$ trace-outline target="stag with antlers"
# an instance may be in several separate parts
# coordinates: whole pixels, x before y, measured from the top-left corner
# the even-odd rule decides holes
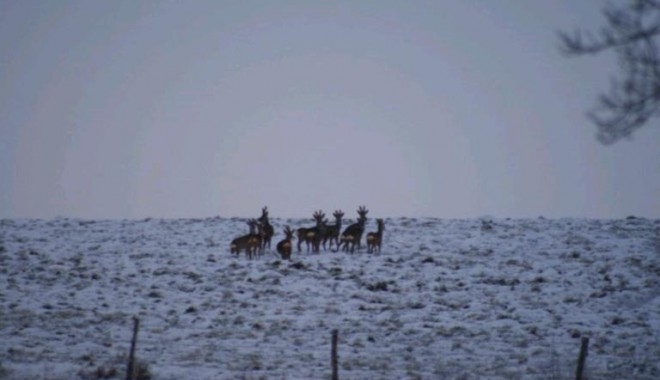
[[[335,253],[339,248],[339,236],[341,231],[342,219],[344,214],[341,210],[337,210],[332,214],[335,218],[335,225],[327,225],[323,239],[323,249],[326,250],[326,243],[329,242],[329,249],[332,250],[332,246],[334,241],[336,248]]]
[[[269,222],[268,210],[267,207],[262,207],[262,214],[259,220],[261,224],[263,230],[262,249],[265,249],[267,245],[269,250],[271,247],[271,240],[274,234],[274,228]]]
[[[321,210],[314,212],[313,217],[316,223],[315,227],[307,228],[299,228],[297,231],[298,245],[298,250],[300,253],[302,244],[304,241],[307,247],[307,252],[309,252],[310,246],[311,244],[313,252],[319,252],[320,244],[321,243],[326,226],[325,225],[325,214]]]
[[[249,219],[247,223],[249,227],[249,234],[238,237],[231,241],[230,246],[230,252],[238,256],[242,250],[245,250],[247,256],[251,259],[254,249],[255,239],[259,238],[257,231],[258,222],[254,219]]]
[[[367,220],[366,214],[367,216],[368,211],[365,206],[360,206],[357,211],[358,215],[357,223],[355,223],[347,227],[345,231],[342,233],[341,240],[341,244],[343,244],[343,250],[348,253],[350,245],[350,252],[353,253],[357,244],[358,252],[361,247],[361,238],[364,232],[365,224]]]
[[[283,260],[290,260],[291,255],[292,251],[292,241],[294,232],[288,225],[284,229],[285,239],[281,240],[276,246],[277,251],[281,256]]]

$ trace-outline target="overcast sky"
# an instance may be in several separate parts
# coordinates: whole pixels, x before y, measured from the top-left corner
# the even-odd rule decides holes
[[[233,216],[256,216],[266,204],[274,217],[308,217],[316,209],[342,209],[353,219],[357,205],[368,205],[370,216],[501,217],[570,217],[617,218],[632,215],[660,218],[660,130],[657,119],[627,140],[608,147],[595,140],[596,128],[584,117],[617,69],[614,55],[567,59],[559,54],[557,32],[581,26],[592,29],[602,24],[601,1],[550,0],[326,1],[14,1],[0,0],[0,217],[51,217],[116,218]]]

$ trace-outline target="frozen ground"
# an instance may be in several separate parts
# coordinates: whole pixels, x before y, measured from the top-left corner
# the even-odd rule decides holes
[[[93,379],[115,368],[123,379],[134,315],[141,319],[136,355],[148,365],[153,379],[327,379],[330,375],[330,330],[339,329],[339,376],[343,379],[571,379],[582,336],[592,339],[586,366],[589,379],[659,379],[660,371],[660,220],[494,219],[490,230],[480,220],[386,219],[386,235],[382,254],[294,253],[293,262],[281,262],[271,252],[254,261],[228,254],[229,240],[247,231],[244,220],[223,218],[162,220],[91,221],[59,218],[52,220],[0,220],[0,379]],[[272,246],[281,238],[283,225],[311,225],[309,220],[273,220],[277,232]],[[366,230],[376,229],[371,218]]]

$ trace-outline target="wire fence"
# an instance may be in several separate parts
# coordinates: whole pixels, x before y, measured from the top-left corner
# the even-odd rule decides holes
[[[583,376],[577,377],[578,359],[580,355],[580,339],[554,339],[550,342],[512,334],[506,338],[475,335],[458,327],[428,336],[403,323],[395,336],[410,335],[412,339],[402,342],[387,338],[388,332],[377,327],[364,331],[346,326],[339,329],[337,340],[337,373],[339,378],[357,379],[366,378],[439,378],[454,379],[491,378],[536,379],[655,379],[658,375],[654,352],[603,353],[598,339],[592,339],[588,354],[584,354]],[[232,320],[218,316],[216,320],[201,318],[191,311],[182,315],[170,315],[141,317],[135,352],[140,362],[148,364],[154,379],[170,379],[185,374],[195,377],[199,373],[213,374],[208,378],[328,378],[332,376],[332,328],[320,326],[299,331],[294,320],[289,327],[274,319]],[[24,341],[25,345],[3,354],[5,363],[40,365],[75,362],[87,378],[93,378],[99,367],[112,367],[123,374],[127,366],[133,335],[133,317],[127,313],[115,313],[111,315],[101,315],[94,328],[80,326],[82,334],[73,326],[60,325],[49,332],[31,333],[44,341]],[[232,329],[217,328],[216,323],[233,323]],[[47,330],[53,328],[44,320],[38,322]],[[79,357],[72,357],[70,351],[83,352]],[[16,316],[9,313],[7,323],[18,323],[10,319]]]

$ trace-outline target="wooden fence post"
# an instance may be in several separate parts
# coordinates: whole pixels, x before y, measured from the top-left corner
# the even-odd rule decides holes
[[[332,329],[332,341],[331,356],[332,376],[332,380],[338,380],[338,365],[337,354],[338,334],[338,330],[334,329],[333,331]]]
[[[134,374],[135,360],[134,361],[135,354],[135,350],[138,332],[139,326],[139,319],[136,317],[133,318],[134,324],[133,333],[130,350],[127,368],[126,376],[126,380],[131,380],[134,378]]]
[[[586,358],[588,354],[589,337],[582,337],[581,341],[581,345],[578,359],[576,371],[576,380],[583,380],[583,374]]]

